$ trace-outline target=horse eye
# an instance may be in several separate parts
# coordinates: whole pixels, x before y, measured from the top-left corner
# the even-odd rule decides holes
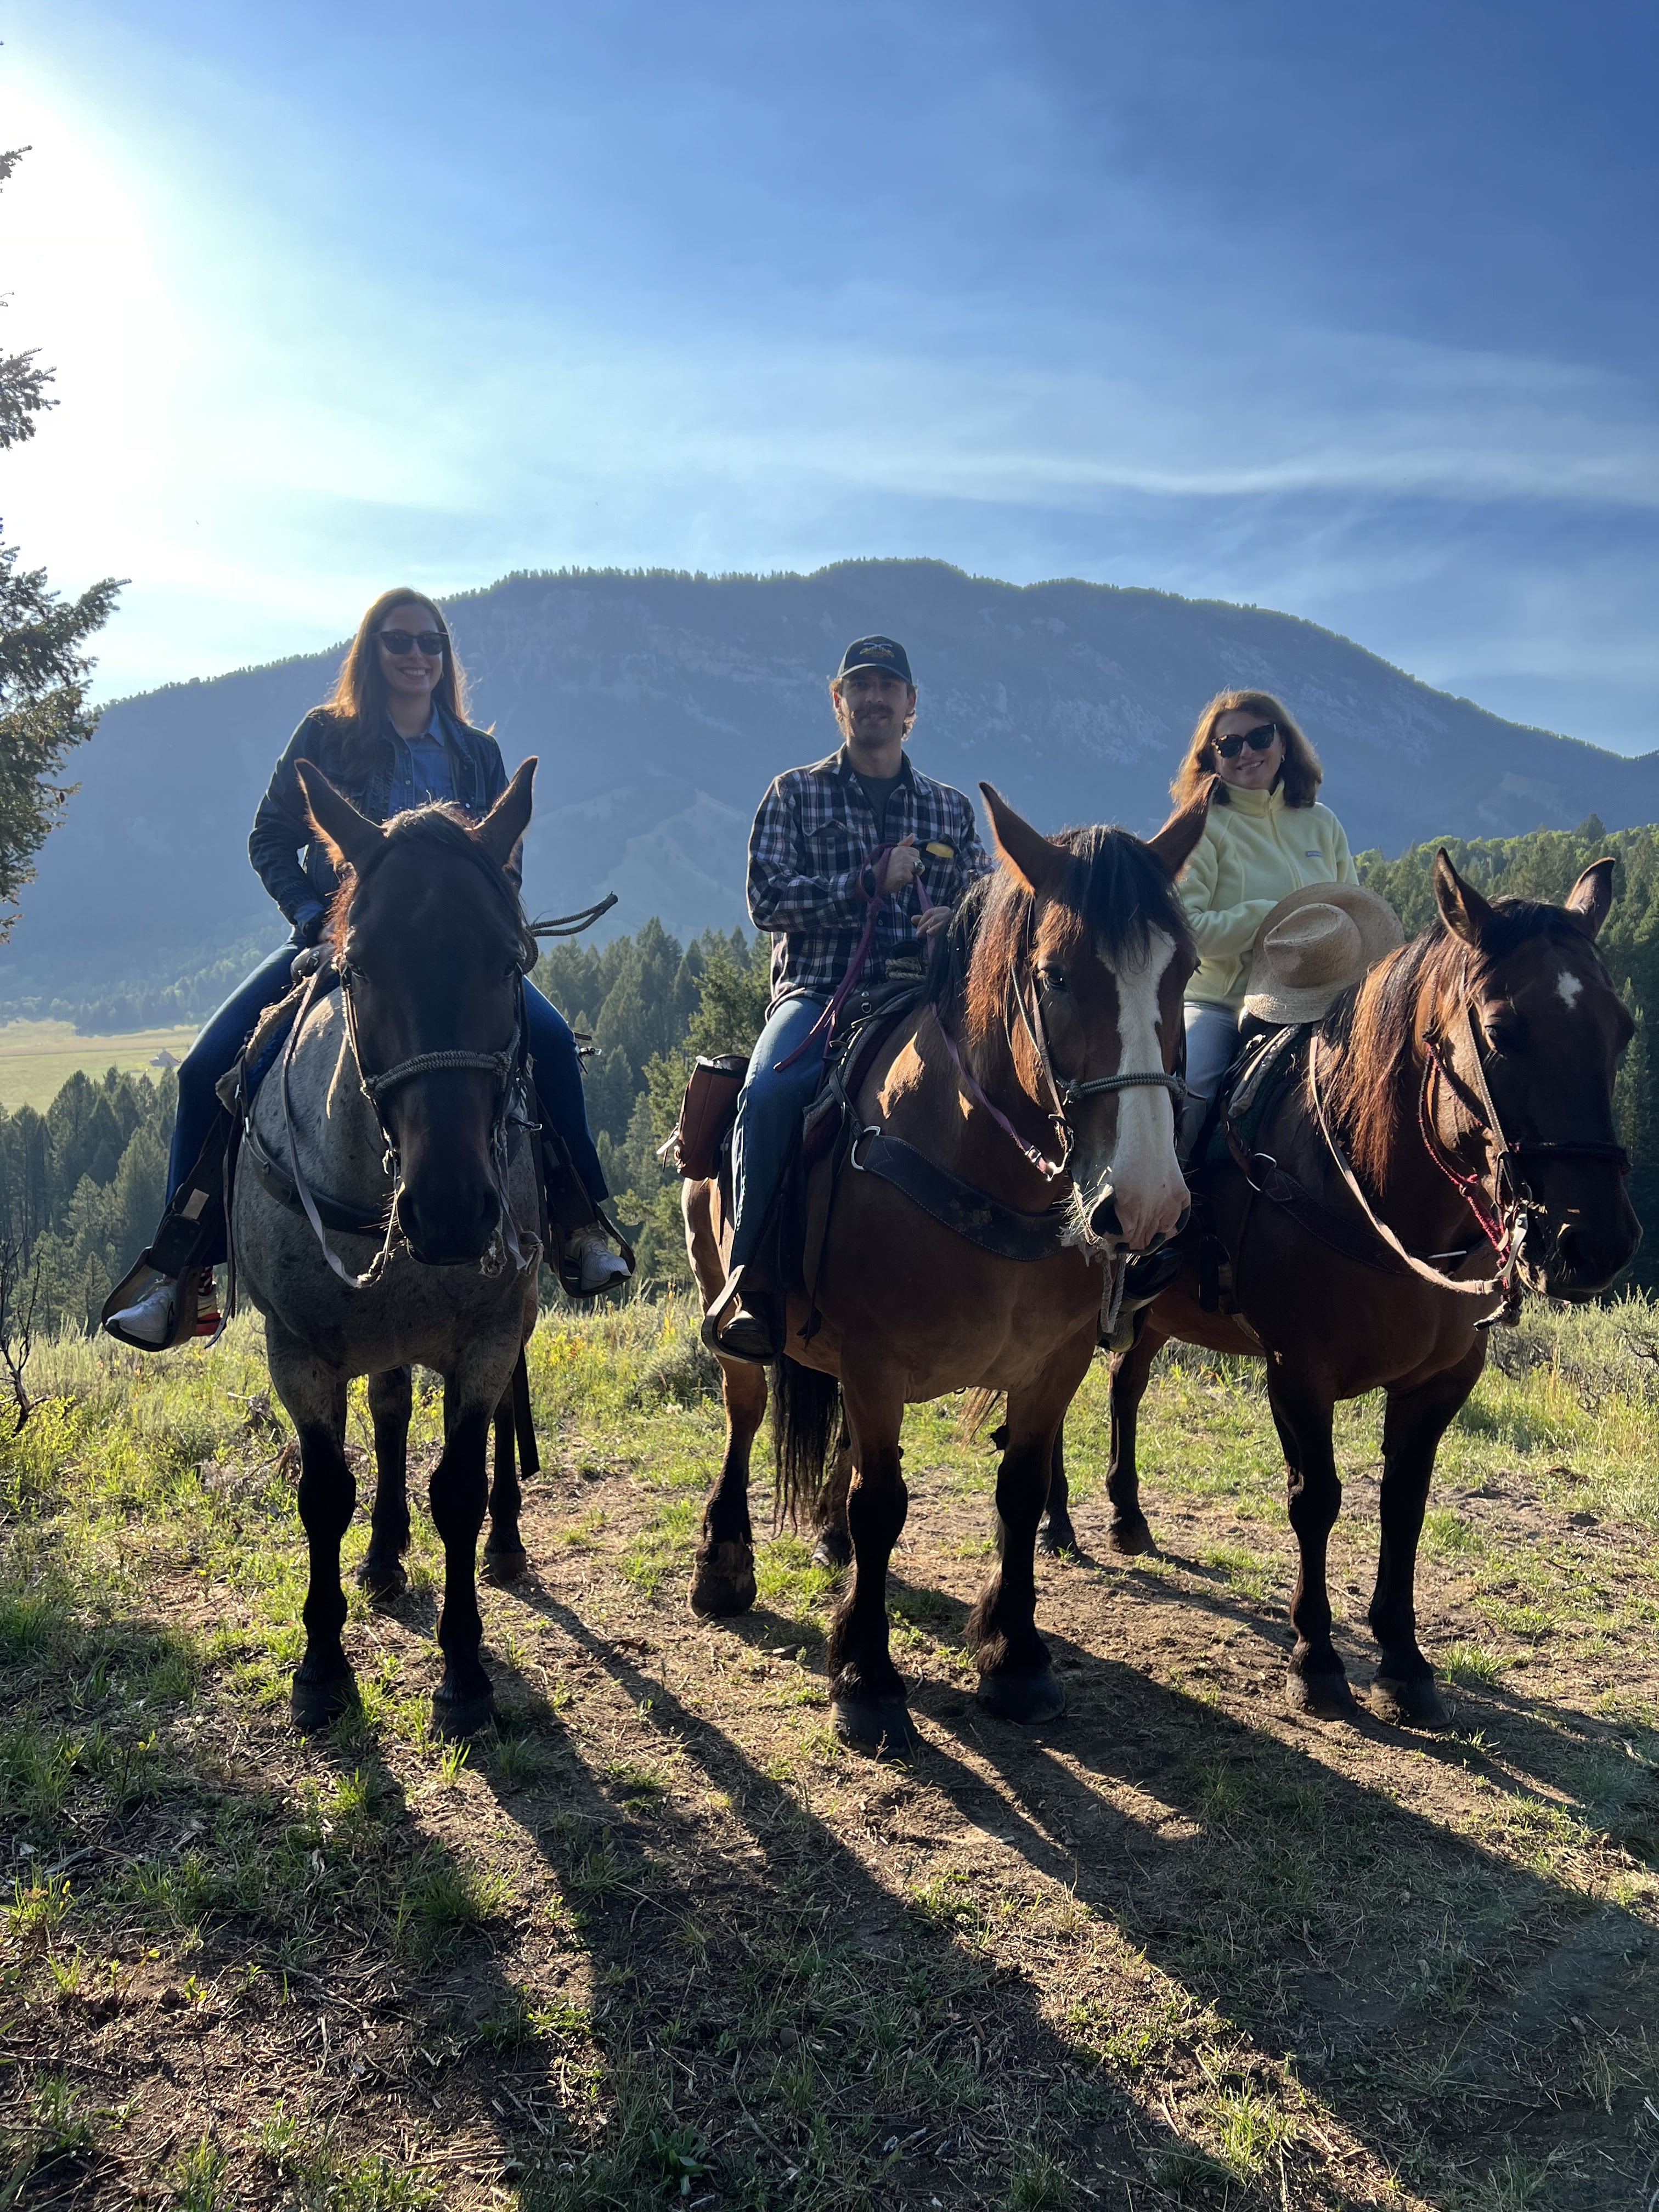
[[[1039,970],[1039,980],[1046,988],[1056,994],[1065,994],[1069,988],[1068,980],[1064,970],[1052,967],[1045,967]]]
[[[1481,1024],[1489,1048],[1495,1054],[1515,1053],[1523,1048],[1524,1036],[1521,1025],[1514,1020],[1501,1015],[1483,1015]]]

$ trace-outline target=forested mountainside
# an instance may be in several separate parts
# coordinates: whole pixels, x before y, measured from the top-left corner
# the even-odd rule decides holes
[[[527,854],[526,896],[538,912],[564,912],[616,889],[616,927],[637,933],[652,915],[683,943],[706,928],[742,925],[744,841],[758,797],[777,771],[833,749],[825,682],[847,641],[872,629],[893,632],[909,647],[922,695],[913,750],[919,764],[970,791],[986,776],[1043,827],[1113,819],[1145,832],[1161,819],[1174,763],[1204,701],[1223,684],[1261,684],[1285,696],[1325,756],[1328,796],[1355,844],[1391,851],[1442,833],[1479,837],[1571,826],[1592,809],[1613,825],[1659,820],[1659,754],[1633,761],[1506,721],[1429,688],[1338,635],[1272,611],[1073,581],[1014,586],[926,561],[845,562],[810,575],[712,578],[670,574],[524,575],[446,604],[476,686],[475,714],[495,726],[510,765],[532,751],[542,760]],[[281,927],[246,860],[248,824],[279,749],[338,666],[335,651],[171,689],[112,706],[76,766],[82,786],[46,846],[12,943],[0,952],[0,1014],[64,1014],[90,1030],[187,1019],[207,1011],[251,948],[276,941]]]
[[[769,939],[708,931],[684,945],[655,920],[603,945],[573,939],[544,952],[535,979],[592,1042],[586,1073],[589,1116],[621,1217],[637,1234],[644,1280],[686,1281],[675,1176],[657,1160],[656,1149],[672,1126],[686,1071],[696,1054],[749,1048],[766,1005]],[[41,1310],[47,1318],[91,1326],[110,1285],[144,1243],[160,1204],[176,1084],[112,1072],[100,1082],[74,1077],[44,1115],[28,1108],[0,1117],[0,1229],[40,1266]],[[1620,1075],[1615,1105],[1620,1133],[1634,1162],[1631,1191],[1647,1233],[1630,1281],[1659,1290],[1659,1107],[1652,1056],[1659,1024],[1659,825],[1607,832],[1594,818],[1572,830],[1491,840],[1446,842],[1457,867],[1488,896],[1516,895],[1559,902],[1582,869],[1606,851],[1617,856],[1613,905],[1598,945],[1637,1019],[1636,1035]],[[1358,856],[1362,878],[1392,901],[1410,934],[1427,926],[1435,914],[1431,871],[1437,843],[1424,843],[1390,860],[1375,850]]]

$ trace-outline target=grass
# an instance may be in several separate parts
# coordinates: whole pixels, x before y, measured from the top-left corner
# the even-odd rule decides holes
[[[417,1509],[407,1599],[378,1613],[347,1581],[360,1708],[305,1744],[285,1719],[305,1581],[286,1437],[251,1328],[163,1361],[69,1338],[37,1355],[40,1412],[0,1455],[0,2201],[315,2208],[1409,2208],[1460,2212],[1644,2202],[1659,2183],[1659,1313],[1644,1304],[1528,1316],[1447,1438],[1421,1547],[1420,1631],[1456,1708],[1444,1737],[1299,1723],[1280,1701],[1293,1548],[1283,1522],[1283,1474],[1256,1370],[1189,1352],[1161,1358],[1141,1423],[1141,1468],[1158,1555],[1117,1564],[1104,1551],[1104,1376],[1087,1380],[1066,1440],[1084,1560],[1039,1569],[1041,1619],[1072,1703],[1065,1723],[1030,1735],[977,1716],[961,1624],[985,1572],[994,1449],[942,1404],[906,1423],[910,1519],[893,1565],[893,1641],[926,1741],[910,1763],[877,1765],[842,1749],[827,1724],[822,1654],[836,1587],[799,1531],[760,1540],[755,1613],[727,1625],[693,1621],[684,1593],[720,1429],[713,1373],[684,1301],[544,1316],[528,1358],[545,1469],[526,1498],[532,1579],[481,1596],[503,1727],[464,1747],[430,1729],[441,1553]],[[1362,1681],[1375,1543],[1376,1405],[1339,1417],[1346,1505],[1331,1547],[1338,1640]],[[411,1492],[439,1443],[439,1395],[417,1376]],[[350,1442],[372,1443],[360,1386]]]

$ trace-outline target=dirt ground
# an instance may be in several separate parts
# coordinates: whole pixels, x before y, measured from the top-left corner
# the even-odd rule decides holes
[[[713,2206],[1352,2208],[1645,2212],[1659,2181],[1659,1547],[1650,1533],[1554,1502],[1512,1469],[1462,1465],[1440,1485],[1419,1594],[1425,1642],[1449,1673],[1454,1729],[1440,1737],[1293,1718],[1282,1700],[1292,1548],[1273,1490],[1207,1483],[1255,1416],[1231,1398],[1211,1435],[1172,1412],[1142,1458],[1156,1555],[1111,1561],[1088,1449],[1074,1451],[1081,1559],[1042,1564],[1039,1616],[1069,1694],[1064,1719],[1028,1733],[978,1712],[963,1623],[988,1567],[991,1449],[922,1419],[907,1458],[911,1517],[894,1565],[895,1644],[926,1744],[907,1765],[845,1752],[830,1731],[821,1652],[830,1589],[795,1537],[762,1541],[761,1601],[746,1619],[698,1623],[684,1601],[702,1468],[640,1462],[619,1438],[555,1419],[524,1523],[532,1575],[485,1597],[486,1643],[504,1723],[462,1758],[420,1720],[437,1675],[430,1534],[417,1543],[410,1594],[387,1613],[355,1601],[347,1636],[364,1707],[326,1739],[297,1741],[285,1716],[292,1560],[226,1582],[213,1542],[133,1541],[126,1595],[106,1621],[10,1638],[10,1693],[69,1778],[55,1793],[12,1752],[14,1907],[6,1942],[0,2095],[14,2128],[0,2206]],[[1375,1471],[1355,1460],[1333,1559],[1340,1644],[1357,1684],[1370,1672],[1363,1613],[1376,1541]],[[289,1548],[268,1446],[201,1475],[229,1513],[268,1512]],[[100,1696],[151,1683],[148,1723],[101,1723],[88,1682]]]

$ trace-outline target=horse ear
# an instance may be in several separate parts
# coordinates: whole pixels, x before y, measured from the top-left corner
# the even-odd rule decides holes
[[[981,781],[978,786],[984,798],[999,853],[1018,878],[1033,893],[1057,889],[1070,865],[1072,856],[1024,821],[988,782]]]
[[[1492,907],[1474,887],[1460,877],[1443,847],[1437,854],[1433,869],[1433,881],[1438,911],[1448,929],[1471,946],[1477,946],[1493,917]]]
[[[1611,856],[1605,856],[1594,862],[1581,874],[1565,902],[1565,908],[1590,939],[1595,939],[1607,918],[1613,900],[1612,879],[1616,860]]]
[[[510,867],[530,822],[532,808],[532,783],[539,759],[533,755],[522,763],[490,811],[478,825],[475,833],[480,843],[503,870]]]
[[[296,774],[310,821],[327,845],[337,866],[343,863],[356,868],[385,836],[381,827],[364,816],[313,763],[301,759],[295,763]]]
[[[1201,838],[1218,777],[1210,777],[1195,797],[1176,810],[1156,835],[1146,842],[1172,878],[1177,876]]]

